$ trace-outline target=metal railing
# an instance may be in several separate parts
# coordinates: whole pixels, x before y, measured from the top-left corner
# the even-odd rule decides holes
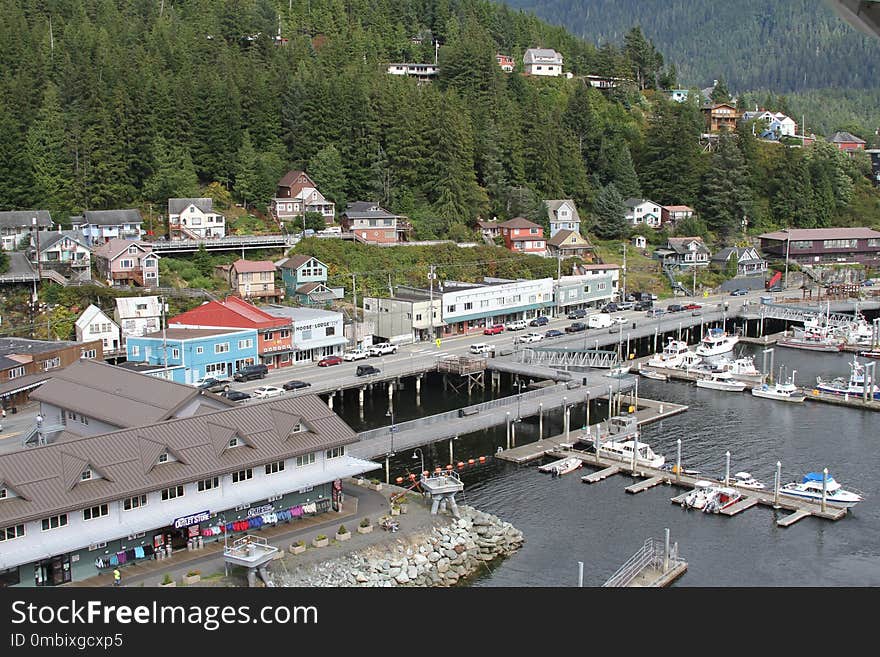
[[[518,362],[525,364],[546,365],[552,367],[570,367],[611,368],[618,364],[618,352],[592,349],[560,348],[534,348],[528,347],[521,349],[518,353]]]
[[[645,542],[641,549],[637,552],[603,584],[603,587],[625,587],[647,568],[655,568],[661,575],[665,574],[664,565],[665,543],[659,539],[649,538]],[[679,563],[676,546],[670,548],[668,564],[670,568]],[[654,582],[646,584],[650,586]]]

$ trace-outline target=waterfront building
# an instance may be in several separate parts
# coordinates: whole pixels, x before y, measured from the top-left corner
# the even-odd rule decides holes
[[[557,314],[564,315],[576,309],[598,308],[613,300],[617,293],[620,269],[618,265],[604,264],[587,264],[577,266],[573,275],[560,277],[554,286]]]
[[[871,267],[880,267],[880,232],[864,227],[845,228],[791,229],[771,232],[760,235],[761,249],[767,257],[782,259],[788,257],[791,261],[806,265],[831,264],[859,264]]]
[[[509,321],[533,318],[552,310],[554,304],[553,291],[553,279],[549,277],[535,280],[512,280],[485,277],[483,284],[443,281],[441,289],[443,330],[444,335],[460,334],[481,331],[485,326]]]
[[[293,352],[294,364],[305,363],[328,356],[341,354],[348,342],[344,334],[343,315],[338,312],[273,304],[259,306],[261,310],[272,316],[285,319],[293,324]]]
[[[374,335],[382,341],[402,344],[427,340],[433,340],[436,336],[436,329],[444,325],[442,318],[442,297],[436,290],[432,296],[430,291],[406,286],[396,286],[393,297],[363,297],[364,320],[373,324]]]

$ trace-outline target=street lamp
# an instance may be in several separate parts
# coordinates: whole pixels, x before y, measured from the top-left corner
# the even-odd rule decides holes
[[[420,458],[421,465],[421,469],[419,475],[419,479],[421,479],[425,471],[424,464],[424,457],[421,448],[415,448],[412,457],[414,460],[416,457],[416,451]]]
[[[516,385],[518,390],[517,403],[517,415],[515,421],[520,423],[521,419],[520,409],[522,388],[525,385],[522,380],[517,380],[515,385]]]
[[[391,435],[391,445],[390,456],[394,456],[394,447],[393,442],[394,434],[397,429],[395,425],[393,406],[390,406],[388,411],[386,413],[386,417],[391,417],[390,437]]]

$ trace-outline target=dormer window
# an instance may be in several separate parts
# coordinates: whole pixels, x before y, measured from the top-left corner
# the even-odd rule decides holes
[[[92,479],[93,478],[93,474],[92,469],[88,468],[81,472],[81,481],[87,481]]]
[[[244,441],[237,436],[235,436],[229,440],[228,444],[228,448],[232,448],[244,445]]]
[[[10,497],[9,492],[7,488],[0,488],[0,500],[9,498]]]
[[[167,463],[169,460],[169,455],[167,451],[164,451],[158,456],[157,463]]]

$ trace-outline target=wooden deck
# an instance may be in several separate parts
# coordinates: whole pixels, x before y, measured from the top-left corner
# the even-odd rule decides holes
[[[666,478],[658,476],[652,477],[627,487],[625,490],[627,493],[636,494],[660,484],[665,482]]]

